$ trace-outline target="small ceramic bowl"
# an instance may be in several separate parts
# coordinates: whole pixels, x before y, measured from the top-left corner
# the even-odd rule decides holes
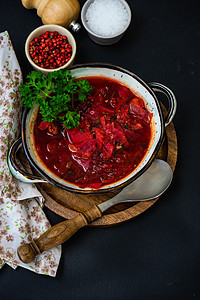
[[[118,31],[116,34],[107,36],[103,35],[97,34],[91,26],[89,26],[87,16],[87,12],[89,7],[93,4],[95,0],[87,0],[83,6],[81,12],[81,19],[82,23],[88,34],[91,39],[92,40],[96,43],[102,45],[111,45],[119,41],[122,37],[129,26],[132,18],[131,10],[128,4],[125,0],[118,0],[119,3],[122,4],[127,13],[127,20],[126,24],[123,28],[123,29]],[[102,13],[98,11],[94,13],[100,14]],[[109,27],[109,22],[108,24],[105,24],[103,25]]]
[[[65,28],[61,26],[57,25],[53,25],[49,24],[51,25],[44,25],[37,28],[31,32],[26,41],[25,46],[25,53],[28,60],[31,65],[36,71],[40,71],[44,74],[46,74],[50,72],[56,71],[60,69],[64,69],[72,65],[74,61],[76,53],[76,42],[72,34]],[[67,36],[68,41],[72,48],[72,54],[70,60],[65,64],[60,67],[55,69],[51,69],[43,68],[34,63],[31,57],[29,52],[30,42],[35,38],[40,36],[46,32],[47,31],[52,32],[56,31],[61,34],[65,36]]]

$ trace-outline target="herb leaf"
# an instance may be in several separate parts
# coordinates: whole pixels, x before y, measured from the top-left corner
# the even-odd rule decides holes
[[[68,70],[60,70],[53,72],[49,73],[48,76],[45,75],[40,72],[34,71],[28,74],[26,78],[26,82],[20,85],[19,88],[23,105],[30,108],[32,107],[34,102],[40,106],[40,111],[42,118],[44,122],[51,122],[55,120],[62,122],[65,126],[66,130],[72,127],[77,127],[79,123],[80,116],[78,112],[74,107],[74,98],[79,101],[85,101],[92,88],[87,80],[75,80],[75,78],[71,76],[71,72]]]

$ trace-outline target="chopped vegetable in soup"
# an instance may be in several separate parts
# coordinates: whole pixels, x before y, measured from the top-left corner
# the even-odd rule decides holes
[[[43,122],[39,112],[37,117],[34,128],[35,145],[39,156],[48,169],[61,178],[82,188],[90,187],[96,189],[106,185],[111,184],[127,176],[139,165],[146,153],[151,139],[151,127],[152,113],[146,109],[144,101],[125,86],[114,80],[103,77],[86,77],[93,89],[87,99],[84,103],[78,103],[76,108],[80,114],[80,125],[75,128],[66,129],[63,125],[55,121],[51,122]]]

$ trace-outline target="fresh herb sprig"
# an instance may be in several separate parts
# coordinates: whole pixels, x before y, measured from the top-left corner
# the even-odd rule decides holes
[[[78,100],[84,102],[92,89],[92,88],[87,80],[75,80],[75,78],[71,76],[71,72],[68,70],[60,70],[53,72],[49,73],[47,76],[37,71],[32,71],[26,78],[26,82],[20,85],[19,88],[23,105],[30,108],[32,107],[34,102],[40,106],[40,112],[42,116],[42,120],[45,122],[51,122],[55,120],[60,121],[65,127],[67,129],[78,126],[80,117],[79,112],[75,109],[74,104],[74,96]]]

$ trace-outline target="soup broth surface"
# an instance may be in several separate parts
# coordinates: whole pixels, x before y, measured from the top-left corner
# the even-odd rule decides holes
[[[66,129],[60,124],[53,122],[51,124],[43,122],[39,112],[37,116],[34,127],[34,141],[37,152],[42,161],[51,172],[63,179],[82,188],[90,187],[96,189],[109,184],[116,182],[130,174],[140,163],[146,154],[151,138],[151,127],[152,113],[148,111],[142,98],[135,94],[128,88],[115,80],[102,77],[86,77],[81,79],[87,79],[93,88],[86,102],[77,104],[76,108],[80,113],[80,125],[76,128]]]

